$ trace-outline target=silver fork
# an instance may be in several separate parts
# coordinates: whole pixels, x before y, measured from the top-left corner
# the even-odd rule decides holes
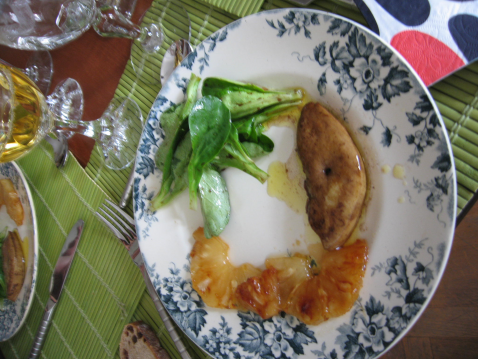
[[[175,329],[173,324],[162,303],[152,283],[146,270],[142,255],[138,244],[134,220],[120,208],[110,200],[106,199],[107,206],[104,202],[98,209],[97,215],[124,245],[134,262],[140,269],[146,284],[149,293],[161,318],[173,341],[182,359],[191,359],[191,358]],[[115,208],[114,212],[111,208]]]

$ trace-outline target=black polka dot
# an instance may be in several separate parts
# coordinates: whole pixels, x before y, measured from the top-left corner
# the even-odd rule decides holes
[[[387,12],[400,22],[408,26],[417,26],[423,24],[429,17],[431,8],[430,4],[428,0],[376,0]]]
[[[462,14],[451,17],[448,23],[449,30],[454,40],[461,51],[468,61],[470,62],[478,58],[478,17],[467,14]]]

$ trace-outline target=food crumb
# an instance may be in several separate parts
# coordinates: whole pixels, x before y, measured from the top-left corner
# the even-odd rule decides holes
[[[391,167],[388,165],[383,165],[381,169],[382,173],[387,174],[391,171]]]
[[[403,180],[405,177],[405,169],[402,165],[398,164],[396,164],[393,169],[393,175],[395,178]]]
[[[400,196],[397,201],[399,202],[397,203],[404,203],[405,201],[405,197],[404,196]]]

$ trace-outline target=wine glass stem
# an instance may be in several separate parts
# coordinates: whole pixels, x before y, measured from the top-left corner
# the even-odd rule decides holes
[[[99,136],[98,133],[98,129],[95,128],[95,121],[72,121],[70,120],[66,122],[61,120],[60,118],[56,117],[54,123],[54,130],[63,133],[65,137],[69,138],[75,134],[80,134],[98,141]]]
[[[97,20],[94,26],[95,31],[100,35],[106,37],[121,37],[140,41],[143,50],[148,54],[157,53],[161,46],[164,36],[159,24],[144,25],[142,26],[137,25],[132,22],[122,14],[114,7],[108,6],[102,6],[97,9]]]

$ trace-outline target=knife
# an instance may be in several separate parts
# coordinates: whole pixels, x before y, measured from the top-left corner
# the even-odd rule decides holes
[[[43,316],[32,347],[29,358],[32,359],[38,357],[51,322],[52,317],[57,303],[60,297],[67,276],[77,248],[78,243],[82,233],[84,225],[84,221],[80,219],[73,227],[67,237],[56,264],[53,272],[50,284],[50,296],[47,302],[44,315]]]

